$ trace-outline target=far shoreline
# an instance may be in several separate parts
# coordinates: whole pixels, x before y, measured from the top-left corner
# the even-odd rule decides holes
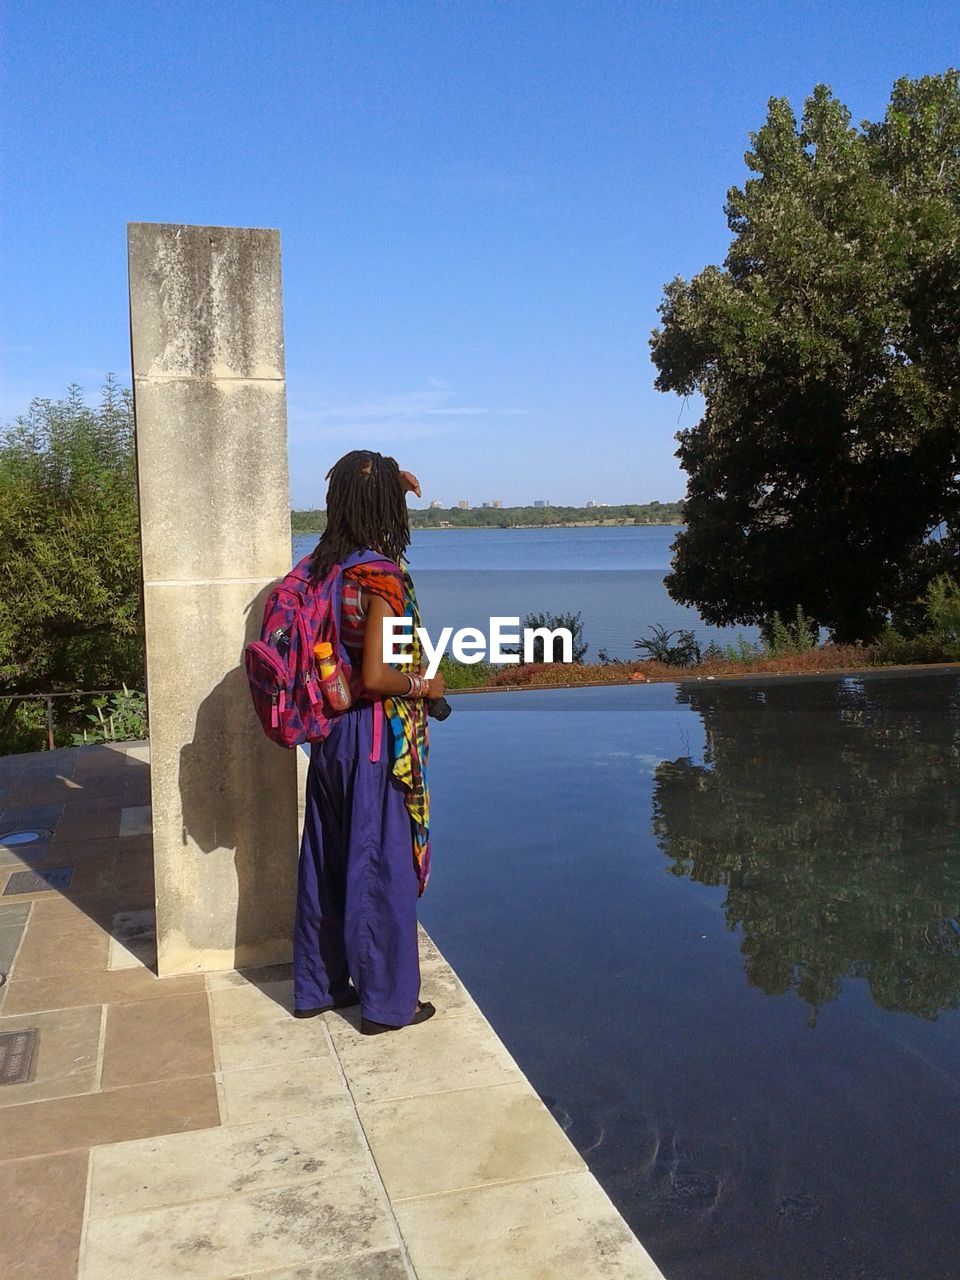
[[[455,524],[418,526],[411,527],[411,532],[445,532],[471,530],[502,532],[511,530],[540,529],[599,528],[643,528],[647,527],[670,528],[680,528],[683,524],[673,521],[645,521],[639,524],[632,522],[614,520],[608,521],[556,522],[545,524],[531,523],[507,525],[485,525],[481,524],[459,525]],[[323,533],[323,529],[299,529],[292,532],[294,536],[318,536]]]

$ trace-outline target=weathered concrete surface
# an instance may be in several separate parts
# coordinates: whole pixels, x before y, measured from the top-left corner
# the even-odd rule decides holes
[[[141,377],[193,377],[213,381],[229,379],[284,380],[284,360],[279,232],[265,229],[133,223],[128,226],[128,246],[131,265],[136,264],[137,289],[131,300],[133,363]]]
[[[258,634],[263,602],[271,583],[290,568],[290,534],[279,232],[268,230],[136,223],[128,227],[131,329],[143,562],[159,974],[275,963],[289,958],[297,856],[297,765],[293,754],[269,744],[254,718],[242,666],[243,645]]]

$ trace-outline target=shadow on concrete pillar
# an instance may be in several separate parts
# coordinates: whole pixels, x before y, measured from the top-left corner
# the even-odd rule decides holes
[[[243,645],[258,634],[264,601],[272,583],[290,568],[291,556],[279,232],[268,230],[136,223],[128,227],[133,374],[143,562],[159,974],[275,963],[289,959],[298,849],[297,755],[268,742],[254,716],[242,664]]]

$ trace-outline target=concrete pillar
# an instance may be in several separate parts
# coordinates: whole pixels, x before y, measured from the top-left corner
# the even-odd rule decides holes
[[[271,584],[290,568],[291,555],[279,232],[272,230],[135,223],[128,225],[131,332],[143,565],[159,967],[160,975],[283,962],[290,958],[298,847],[297,754],[269,743],[254,717],[242,663],[243,646],[259,633],[263,604]]]

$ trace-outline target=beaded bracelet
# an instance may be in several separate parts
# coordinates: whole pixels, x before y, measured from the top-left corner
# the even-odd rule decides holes
[[[420,674],[406,673],[409,685],[407,695],[409,697],[417,697],[422,698],[426,696],[427,691],[425,678]]]

